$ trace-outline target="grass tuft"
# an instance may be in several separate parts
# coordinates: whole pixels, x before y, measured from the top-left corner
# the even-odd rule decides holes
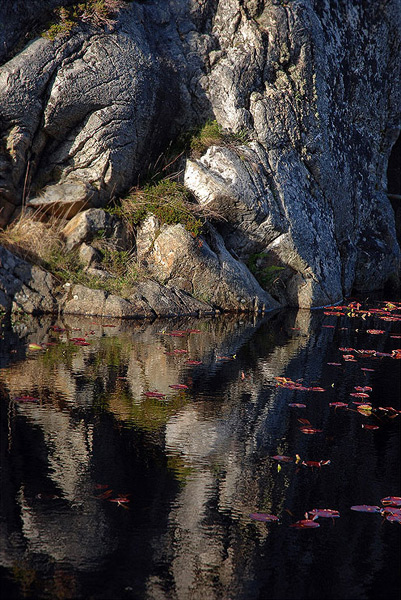
[[[103,276],[89,273],[80,259],[78,250],[67,250],[61,236],[65,221],[53,219],[47,223],[34,220],[31,214],[23,214],[20,218],[5,229],[0,231],[0,244],[21,258],[39,266],[52,274],[61,285],[67,282],[81,284],[94,289],[101,289],[127,298],[132,291],[132,287],[137,280],[146,278],[147,274],[138,264],[132,252],[115,250],[107,244],[107,240],[99,240],[95,244],[101,255],[101,262],[99,266]]]
[[[199,158],[205,153],[208,148],[214,145],[218,146],[235,147],[239,145],[246,144],[250,141],[249,135],[246,130],[242,130],[236,133],[225,131],[215,120],[205,122],[205,125],[193,134],[190,140],[190,156],[193,158]]]
[[[183,224],[186,229],[195,236],[200,235],[205,219],[205,212],[200,205],[194,203],[190,193],[182,184],[168,179],[164,179],[157,183],[153,184],[148,184],[141,188],[136,188],[132,190],[128,197],[123,200],[119,209],[117,209],[120,215],[133,226],[136,226],[145,220],[148,215],[153,214],[160,220],[162,224],[175,224],[179,223]]]

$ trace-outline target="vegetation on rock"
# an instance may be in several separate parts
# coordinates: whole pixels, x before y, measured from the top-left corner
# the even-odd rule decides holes
[[[186,229],[195,236],[200,235],[205,218],[205,214],[201,207],[193,202],[190,193],[182,184],[167,178],[153,184],[147,184],[142,188],[134,188],[127,197],[122,202],[120,207],[114,210],[115,212],[129,222],[132,226],[136,226],[143,221],[148,215],[152,214],[156,216],[162,224],[175,224],[179,223],[183,224]]]
[[[87,22],[99,27],[110,25],[116,12],[127,3],[122,0],[87,0],[68,7],[61,7],[54,10],[54,15],[55,19],[42,34],[43,37],[53,40],[66,34],[69,34],[76,25],[83,22]]]
[[[189,143],[190,156],[193,158],[200,158],[206,151],[210,147],[214,145],[221,146],[235,146],[241,144],[246,144],[249,140],[249,133],[245,130],[235,133],[226,131],[218,124],[216,120],[209,120],[199,129],[192,133]]]
[[[247,263],[249,269],[263,288],[271,292],[280,279],[281,272],[285,270],[285,267],[272,264],[266,264],[269,260],[267,253],[261,252],[259,253],[255,253],[250,256]]]
[[[134,283],[139,279],[147,277],[143,270],[137,263],[133,254],[127,251],[120,251],[110,247],[106,239],[98,238],[93,244],[100,254],[99,268],[94,272],[88,271],[80,257],[78,249],[67,250],[61,236],[61,231],[66,222],[59,220],[53,220],[47,223],[33,220],[32,216],[23,214],[20,218],[5,229],[0,231],[0,244],[16,255],[47,270],[62,284],[68,282],[81,284],[94,289],[101,289],[124,297],[128,296]]]

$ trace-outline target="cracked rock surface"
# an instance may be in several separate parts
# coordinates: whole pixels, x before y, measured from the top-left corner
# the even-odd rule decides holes
[[[257,254],[267,268],[280,269],[281,286],[257,291],[275,297],[269,302],[307,307],[334,303],[353,291],[380,289],[398,270],[400,253],[396,237],[393,211],[386,195],[386,170],[391,149],[398,135],[401,113],[401,7],[398,0],[357,2],[350,0],[156,0],[129,2],[105,28],[84,22],[54,41],[39,37],[16,49],[34,19],[44,21],[49,9],[69,2],[32,2],[25,12],[21,0],[0,9],[0,17],[8,17],[0,32],[1,51],[0,90],[0,224],[4,225],[17,214],[23,203],[72,217],[80,210],[105,206],[111,198],[127,192],[177,135],[213,117],[228,131],[240,133],[247,143],[211,147],[201,158],[187,161],[184,180],[198,201],[223,214],[226,221],[214,224],[214,238],[237,265],[236,276],[245,287],[254,278],[247,267]],[[232,295],[219,294],[211,276],[207,294],[223,309],[233,309]],[[174,279],[192,294],[197,293],[184,263],[175,268]],[[161,253],[157,260],[161,266],[166,257]],[[184,243],[177,231],[176,244]]]

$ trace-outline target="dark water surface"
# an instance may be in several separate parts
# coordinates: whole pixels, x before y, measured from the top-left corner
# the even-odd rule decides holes
[[[334,599],[343,600],[375,599],[398,600],[400,589],[400,523],[387,521],[384,514],[351,511],[353,505],[378,505],[386,496],[400,496],[400,416],[381,407],[400,408],[400,362],[392,351],[400,347],[398,308],[369,315],[343,309],[344,315],[324,315],[324,311],[281,311],[259,319],[243,316],[146,322],[70,318],[4,322],[0,342],[1,472],[0,566],[3,598],[182,600]],[[316,507],[340,511],[340,518],[318,518],[319,528],[299,529],[290,526]],[[362,415],[351,401],[355,386],[367,387],[374,411]],[[285,377],[307,388],[320,387],[326,391],[300,390],[279,386],[275,377]],[[257,511],[279,516],[279,522],[263,523],[249,517]],[[308,461],[331,461],[319,468],[301,465]],[[288,455],[293,462],[277,462],[274,455]],[[383,355],[354,352],[361,349],[376,350]],[[156,390],[166,396],[150,397],[145,394]],[[351,410],[328,405],[341,401]],[[167,335],[176,329],[186,331],[181,335]],[[304,427],[319,430],[309,434],[300,430]],[[176,384],[189,386],[182,390],[169,387]],[[188,358],[202,363],[187,364]],[[38,350],[28,344],[44,345]]]

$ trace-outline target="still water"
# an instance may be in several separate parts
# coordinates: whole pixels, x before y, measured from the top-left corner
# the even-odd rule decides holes
[[[386,519],[386,513],[351,511],[356,504],[382,507],[381,498],[401,495],[400,482],[400,363],[393,350],[401,347],[399,330],[401,307],[369,314],[349,309],[281,311],[258,318],[242,316],[145,322],[71,318],[4,322],[0,342],[1,477],[0,565],[3,598],[178,600],[399,599],[400,523]],[[315,519],[321,527],[300,529],[292,526],[314,508],[339,511],[340,517]],[[280,518],[263,523],[249,516],[261,512]],[[362,410],[356,402],[373,403]],[[383,310],[383,302],[369,305]],[[336,401],[348,406],[329,406]]]

